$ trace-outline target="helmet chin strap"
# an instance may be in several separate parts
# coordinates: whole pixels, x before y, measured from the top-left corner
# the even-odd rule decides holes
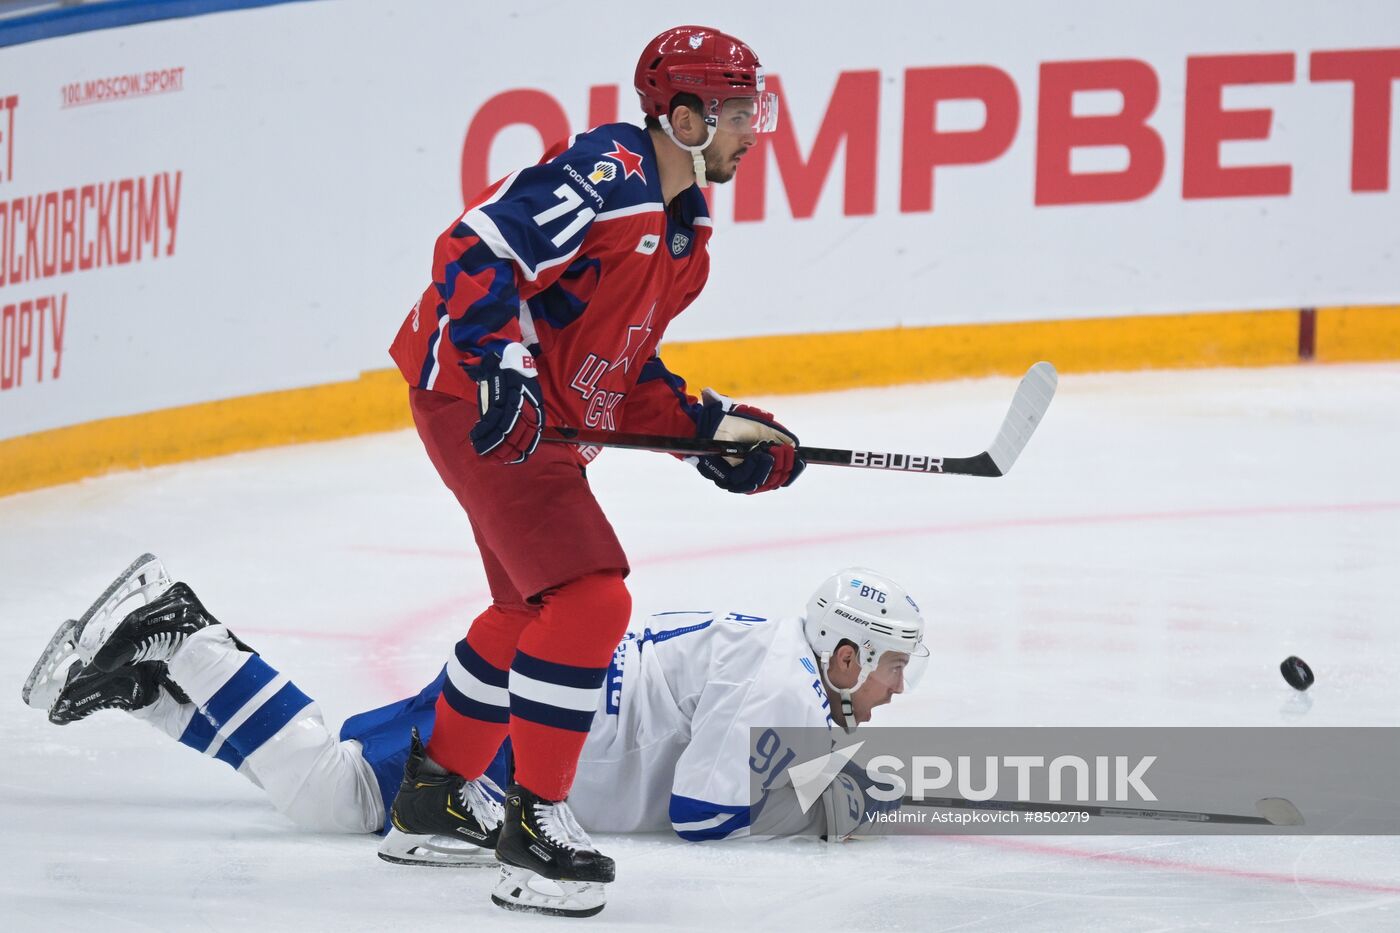
[[[865,681],[868,671],[862,668],[854,685],[848,688],[836,687],[830,680],[828,674],[830,661],[832,657],[832,652],[823,652],[819,659],[819,670],[823,685],[830,692],[835,692],[839,696],[842,719],[841,727],[848,734],[853,734],[858,724],[856,720],[853,706],[852,695]]]
[[[716,134],[716,126],[707,124],[707,135],[704,143],[697,146],[693,146],[682,143],[676,136],[666,115],[661,115],[657,118],[665,133],[675,145],[686,150],[691,154],[697,183],[700,187],[707,187],[706,169],[703,154],[704,150],[711,144]]]

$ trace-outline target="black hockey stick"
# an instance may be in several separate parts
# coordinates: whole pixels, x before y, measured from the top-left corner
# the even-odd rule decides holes
[[[901,800],[901,805],[953,809],[1004,810],[1026,812],[1084,813],[1090,816],[1192,822],[1196,823],[1289,826],[1300,826],[1304,824],[1303,816],[1288,799],[1271,797],[1258,800],[1255,805],[1259,815],[1230,814],[1190,811],[1047,803],[1013,800],[992,800],[978,801],[953,797],[929,797],[919,798],[906,797]]]
[[[1008,412],[992,445],[984,452],[966,458],[919,455],[800,446],[797,452],[807,463],[870,469],[996,477],[1003,476],[1011,469],[1047,410],[1057,387],[1057,372],[1049,362],[1040,362],[1033,365],[1020,382]],[[751,445],[702,439],[612,432],[582,428],[546,426],[543,440],[577,445],[647,450],[694,456],[720,455],[743,457]]]

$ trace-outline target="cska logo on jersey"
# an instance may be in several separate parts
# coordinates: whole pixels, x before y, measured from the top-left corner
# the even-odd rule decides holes
[[[640,324],[629,325],[622,348],[615,354],[616,360],[608,368],[609,372],[621,366],[625,374],[629,371],[631,365],[642,348],[650,338],[653,332],[652,323],[657,302],[653,302],[644,319]]]
[[[613,151],[604,153],[604,157],[617,161],[622,167],[624,171],[624,181],[636,174],[645,184],[647,180],[642,168],[642,156],[629,150],[613,139],[614,147]]]

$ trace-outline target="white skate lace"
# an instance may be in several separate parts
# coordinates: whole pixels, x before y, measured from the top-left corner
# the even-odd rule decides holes
[[[577,821],[567,803],[562,801],[554,804],[539,802],[534,804],[537,823],[549,839],[555,844],[573,851],[597,851],[587,834]]]
[[[503,821],[504,813],[502,803],[491,794],[489,789],[497,789],[495,784],[485,777],[476,780],[464,782],[458,790],[458,795],[461,801],[486,830],[500,826]]]
[[[168,660],[175,650],[183,640],[183,635],[170,632],[162,632],[143,644],[130,663],[136,663],[147,660]]]

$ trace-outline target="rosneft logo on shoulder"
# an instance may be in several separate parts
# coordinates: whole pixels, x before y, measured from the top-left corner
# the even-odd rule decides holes
[[[595,184],[615,179],[617,172],[617,167],[613,162],[599,161],[595,163],[594,171],[587,176],[589,180]]]

